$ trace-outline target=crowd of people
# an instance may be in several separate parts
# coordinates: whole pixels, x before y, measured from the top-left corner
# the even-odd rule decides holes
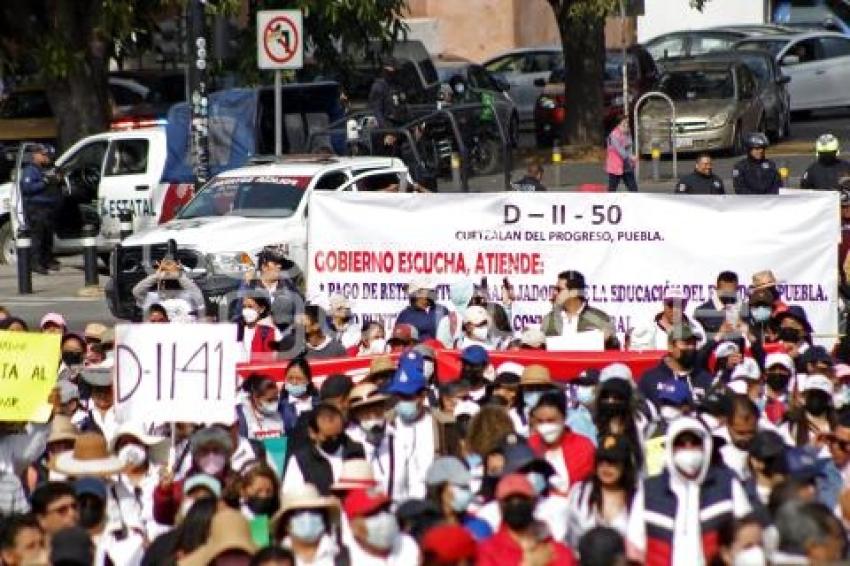
[[[511,332],[513,290],[507,284],[496,302],[484,287],[467,282],[450,286],[450,301],[440,303],[432,285],[420,280],[407,286],[409,301],[388,333],[379,322],[356,325],[346,296],[302,299],[283,257],[270,248],[259,256],[256,278],[247,278],[233,312],[245,361],[269,353],[285,367],[282,380],[257,370],[245,372],[232,417],[221,422],[122,422],[113,390],[113,329],[94,322],[77,333],[60,313],[48,313],[32,331],[61,334],[61,361],[48,422],[0,423],[0,561],[4,565],[357,565],[696,565],[835,564],[847,559],[850,504],[850,349],[843,338],[831,352],[816,344],[805,309],[784,303],[775,275],[767,270],[753,274],[746,286],[732,270],[718,274],[709,301],[689,307],[681,289],[666,289],[655,317],[624,335],[616,332],[609,315],[587,302],[585,277],[578,271],[561,272],[552,289],[551,308],[539,327]],[[658,351],[658,363],[639,373],[620,361],[565,374],[543,354],[549,338],[587,331],[600,331],[612,359],[630,360],[628,350]],[[190,324],[191,306],[175,308],[175,295],[158,296],[158,281],[180,278],[164,274],[144,284],[154,296],[138,296],[148,322]],[[366,375],[314,372],[318,358],[369,356]],[[28,323],[0,309],[0,330],[27,331]],[[459,351],[460,366],[440,362],[448,350]]]

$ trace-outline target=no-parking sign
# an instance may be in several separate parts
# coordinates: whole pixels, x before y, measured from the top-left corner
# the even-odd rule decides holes
[[[258,65],[260,69],[280,70],[285,69],[299,69],[303,67],[303,20],[301,10],[270,10],[257,12],[257,33]]]

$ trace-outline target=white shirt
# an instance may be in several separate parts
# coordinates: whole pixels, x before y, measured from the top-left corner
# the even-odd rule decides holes
[[[50,422],[42,424],[29,423],[23,427],[23,432],[15,434],[8,434],[0,436],[0,472],[6,472],[15,475],[20,475],[33,462],[37,460],[46,449],[46,442],[49,435]]]
[[[250,401],[244,401],[241,403],[242,413],[244,416],[247,429],[248,439],[262,440],[266,438],[278,438],[284,435],[284,425],[282,417],[278,411],[272,415],[267,415],[256,411]]]
[[[366,552],[357,541],[353,539],[346,541],[350,554],[350,564],[358,566],[417,566],[420,562],[420,554],[418,544],[408,535],[401,533],[394,543],[389,555],[385,557],[376,556]]]
[[[392,466],[398,467],[397,461],[390,456],[390,443],[394,441],[394,436],[388,426],[378,446],[367,440],[366,434],[360,426],[353,424],[347,428],[346,433],[353,441],[358,442],[363,446],[366,460],[370,465],[375,479],[383,492],[389,494],[394,501],[399,501],[401,496],[399,490],[398,471],[392,475]],[[389,484],[391,474],[395,480],[391,494]]]
[[[117,431],[118,425],[115,406],[113,405],[104,413],[92,405],[90,413],[94,422],[100,429],[107,442],[110,443],[114,435]]]
[[[295,566],[334,566],[336,557],[339,552],[339,547],[330,535],[324,534],[320,539],[316,552],[312,560],[308,561],[299,556],[293,551],[295,559]],[[291,550],[292,550],[290,537],[286,537],[280,545]]]
[[[393,425],[395,432],[394,438],[395,444],[395,458],[399,461],[396,469],[400,471],[395,480],[398,484],[398,490],[393,490],[400,495],[399,500],[414,498],[420,499],[425,497],[426,493],[425,477],[428,469],[435,457],[435,445],[433,417],[426,411],[420,418],[410,424],[405,423],[400,417],[396,417]]]
[[[578,333],[578,325],[579,319],[586,307],[586,303],[582,305],[578,312],[574,314],[567,313],[562,307],[560,310],[560,314],[562,321],[562,335],[564,336]]]
[[[547,525],[550,533],[557,542],[566,542],[569,514],[569,500],[565,497],[555,494],[551,494],[538,501],[534,513],[535,519]],[[493,500],[481,507],[474,515],[488,524],[494,533],[500,528],[501,520],[501,514],[498,501]]]
[[[93,566],[105,566],[107,556],[115,566],[136,566],[140,564],[144,554],[144,541],[140,535],[133,531],[129,531],[126,537],[119,541],[113,532],[105,532],[99,536],[93,537],[95,546],[95,554]]]
[[[577,547],[579,541],[586,532],[598,526],[610,527],[619,532],[622,536],[626,536],[628,525],[628,512],[626,507],[612,521],[608,521],[594,508],[590,504],[590,495],[592,491],[592,484],[589,480],[578,484],[571,490],[567,499],[568,518],[567,537],[567,544],[573,548]]]
[[[154,520],[153,511],[153,493],[159,482],[160,472],[160,467],[150,463],[146,473],[137,486],[131,484],[129,477],[123,474],[117,475],[114,484],[115,491],[122,516],[127,525],[137,526],[145,532],[150,540],[171,529],[171,526],[159,524]]]
[[[557,478],[554,475],[549,481],[558,480],[563,483],[557,487],[565,492],[569,489],[571,480],[566,465],[563,452],[561,446],[557,446],[556,448],[545,450],[544,457],[547,462],[552,465],[555,470]]]

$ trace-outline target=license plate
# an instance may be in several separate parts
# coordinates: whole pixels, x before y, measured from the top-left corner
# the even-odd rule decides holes
[[[693,146],[693,140],[689,138],[684,138],[679,137],[675,138],[675,146],[680,149],[683,148],[689,148]]]

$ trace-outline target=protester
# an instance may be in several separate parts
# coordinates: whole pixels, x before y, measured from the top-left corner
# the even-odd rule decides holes
[[[668,334],[667,353],[658,366],[647,371],[640,379],[639,388],[645,398],[657,406],[659,402],[658,396],[665,384],[674,381],[681,381],[686,384],[694,401],[698,401],[707,394],[712,384],[712,378],[705,370],[697,366],[697,352],[696,348],[698,337],[688,325],[680,325],[672,328]]]
[[[287,258],[284,250],[276,246],[266,246],[257,256],[257,271],[249,270],[245,272],[245,279],[238,290],[238,294],[240,298],[253,292],[269,297],[271,319],[280,332],[286,332],[294,323],[296,314],[300,311],[304,303],[304,299],[298,287],[303,277],[300,270],[294,262]],[[241,301],[237,301],[235,305],[238,314],[244,306]]]
[[[401,460],[397,458],[394,448],[395,437],[393,429],[388,426],[386,413],[390,396],[379,392],[377,386],[372,383],[362,382],[353,388],[350,398],[349,414],[350,422],[347,431],[348,436],[363,446],[366,461],[374,474],[374,478],[384,493],[395,496],[400,484],[397,480],[401,467]]]
[[[313,485],[306,484],[296,492],[284,492],[280,509],[274,517],[274,533],[273,540],[291,551],[298,566],[307,565],[335,564],[336,559],[341,555],[347,555],[348,550],[341,547],[333,535],[339,523],[339,504],[335,498],[321,496]]]
[[[420,553],[417,544],[409,535],[400,533],[398,522],[390,511],[391,499],[381,492],[358,489],[350,491],[342,504],[350,527],[350,538],[346,541],[350,554],[351,563],[360,566],[376,566],[386,564],[419,564]]]
[[[314,408],[318,403],[318,393],[312,379],[312,374],[309,363],[302,357],[295,357],[287,363],[285,370],[285,380],[284,385],[280,393],[278,411],[283,419],[285,435],[290,435],[294,433],[300,417]]]
[[[24,566],[28,564],[47,564],[47,555],[44,535],[34,516],[29,514],[20,514],[6,517],[0,529],[0,562],[5,566]]]
[[[513,190],[521,192],[546,192],[547,190],[543,183],[544,169],[540,161],[536,160],[529,160],[526,167],[526,172],[525,176],[510,184]]]
[[[724,322],[734,323],[742,318],[742,305],[740,304],[738,292],[739,280],[738,275],[731,271],[722,271],[717,277],[714,289],[709,300],[697,307],[694,312],[694,320],[700,324],[708,335],[713,335],[719,332]]]
[[[278,343],[282,340],[282,334],[275,325],[271,317],[271,302],[268,294],[256,292],[243,297],[241,313],[237,321],[237,340],[242,346],[245,359],[250,359],[260,354],[266,354],[276,351]]]
[[[677,326],[688,326],[697,339],[698,346],[704,344],[706,340],[705,332],[699,322],[685,314],[687,300],[681,289],[676,287],[667,287],[664,292],[662,304],[662,311],[654,316],[653,320],[642,327],[634,330],[631,336],[630,349],[635,350],[663,350],[667,348],[669,331]]]
[[[436,338],[439,321],[448,314],[447,308],[436,302],[436,293],[434,284],[429,280],[422,279],[411,282],[408,286],[409,306],[400,312],[396,320],[396,325],[409,324],[417,330],[417,339],[422,341]]]
[[[337,293],[329,296],[329,323],[330,331],[343,347],[347,349],[355,345],[360,341],[361,335],[361,329],[356,323],[351,311],[351,304],[349,300],[341,294]]]
[[[611,319],[606,313],[589,305],[586,296],[587,287],[584,276],[576,271],[564,271],[558,275],[553,301],[553,310],[544,317],[541,326],[546,336],[569,336],[580,332],[597,331],[602,332],[606,349],[618,349],[619,346]]]

